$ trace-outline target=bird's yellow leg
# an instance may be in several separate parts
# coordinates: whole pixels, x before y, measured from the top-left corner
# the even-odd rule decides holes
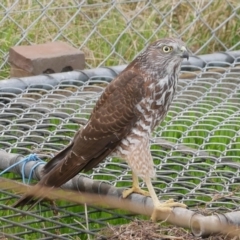
[[[150,196],[149,192],[141,189],[139,186],[139,183],[137,175],[133,172],[132,171],[132,176],[133,182],[132,187],[129,189],[127,189],[122,192],[122,196],[123,198],[127,198],[131,193],[137,193],[141,194],[145,196]]]
[[[158,198],[152,185],[151,180],[150,178],[146,178],[145,180],[147,187],[149,191],[149,193],[153,201],[154,208],[153,212],[151,216],[151,220],[153,221],[157,221],[158,219],[159,213],[163,212],[165,213],[169,213],[172,211],[172,207],[180,207],[185,208],[187,207],[185,204],[177,202],[174,202],[173,198],[161,203]]]

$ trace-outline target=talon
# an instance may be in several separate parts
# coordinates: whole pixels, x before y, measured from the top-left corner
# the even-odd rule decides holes
[[[123,198],[127,198],[130,194],[134,193],[138,193],[145,196],[150,196],[150,193],[147,191],[143,190],[139,187],[139,183],[138,178],[134,172],[132,172],[132,177],[133,181],[132,186],[130,189],[127,189],[122,192],[122,196]]]
[[[122,197],[125,198],[127,198],[130,194],[135,193],[136,193],[146,196],[150,196],[149,192],[141,189],[140,187],[133,186],[132,188],[124,190],[122,193]]]
[[[172,199],[170,199],[162,203],[159,202],[154,205],[154,209],[152,214],[151,216],[151,220],[155,222],[156,221],[158,220],[159,212],[165,213],[169,213],[169,215],[172,211],[172,208],[175,207],[179,207],[186,208],[187,206],[185,204],[177,202],[173,202],[175,201]]]

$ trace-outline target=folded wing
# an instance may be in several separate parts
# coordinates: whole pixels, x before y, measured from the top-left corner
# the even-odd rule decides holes
[[[98,101],[93,111],[87,124],[78,131],[70,145],[67,146],[64,150],[59,153],[46,164],[43,171],[43,176],[38,185],[53,187],[58,187],[60,186],[72,178],[81,171],[86,171],[91,169],[106,158],[117,146],[122,139],[127,136],[131,129],[135,124],[138,119],[138,113],[136,110],[137,103],[141,101],[145,94],[144,89],[144,81],[141,75],[133,70],[128,70],[123,72],[107,86],[104,92]],[[24,205],[30,201],[33,195],[34,195],[34,191],[24,196],[14,205],[15,207]]]

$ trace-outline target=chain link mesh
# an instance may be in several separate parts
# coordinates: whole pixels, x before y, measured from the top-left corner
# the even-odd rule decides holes
[[[0,4],[0,55],[0,70],[7,68],[8,47],[15,45],[39,43],[50,41],[62,40],[85,52],[88,68],[104,65],[117,65],[128,62],[150,41],[169,35],[181,37],[195,54],[235,50],[239,49],[240,7],[238,1],[191,0],[153,1],[136,0],[128,1],[104,1],[96,0],[82,1],[26,0],[12,1],[2,0]],[[154,131],[151,148],[158,176],[153,182],[154,187],[162,199],[171,197],[182,200],[190,207],[203,206],[207,203],[211,210],[226,208],[231,210],[238,209],[240,173],[240,108],[239,104],[240,84],[240,59],[236,58],[232,64],[225,63],[224,67],[213,67],[210,62],[204,68],[190,74],[183,72],[175,99],[165,121]],[[64,148],[71,140],[79,125],[86,122],[94,105],[107,83],[102,76],[91,78],[85,82],[78,79],[66,79],[54,86],[32,82],[26,89],[15,89],[14,93],[1,91],[0,100],[0,150],[27,155],[36,151],[43,159],[51,158],[53,154]],[[59,208],[60,216],[55,216],[46,208],[29,212],[11,209],[8,204],[16,195],[1,191],[0,209],[8,213],[6,217],[0,217],[3,236],[15,239],[34,238],[37,231],[39,239],[68,239],[86,233],[93,234],[108,223],[124,223],[133,216],[98,208],[89,208],[89,231],[84,228],[86,221],[83,207],[63,203]],[[116,186],[131,186],[132,181],[127,164],[116,159],[105,159],[89,176],[94,179],[107,181]],[[44,226],[41,231],[39,225]],[[22,218],[21,213],[27,216]],[[75,220],[69,223],[69,219]]]
[[[238,57],[226,68],[208,65],[199,72],[182,72],[176,96],[165,121],[154,132],[151,145],[151,150],[156,168],[157,176],[153,181],[154,188],[162,200],[170,197],[185,202],[191,209],[207,206],[212,211],[230,211],[239,209],[240,156],[240,108],[239,104],[240,84],[240,58]],[[85,124],[96,101],[107,84],[103,76],[94,77],[85,82],[74,79],[65,79],[55,86],[32,83],[25,89],[20,89],[14,93],[2,91],[0,101],[0,148],[8,152],[26,155],[35,152],[44,159],[51,158],[52,154],[64,148],[70,141],[80,124]],[[7,202],[16,195],[3,192],[1,209],[10,211],[8,217],[1,218],[7,237],[10,229],[16,229],[15,238],[20,240],[27,230],[29,235],[37,233],[41,236],[49,236],[42,239],[51,239],[52,234],[56,234],[59,227],[59,236],[65,239],[63,233],[68,237],[75,235],[78,222],[69,224],[69,217],[79,219],[84,224],[84,210],[82,206],[77,206],[78,210],[77,214],[70,210],[72,205],[66,204],[60,208],[61,222],[54,216],[44,218],[44,211],[49,213],[49,209],[42,208],[33,212],[24,212],[27,217],[15,224],[16,216],[20,216],[20,210],[12,210]],[[92,171],[89,175],[93,179],[106,181],[115,186],[130,187],[133,182],[127,164],[116,159],[108,158]],[[123,223],[132,217],[129,215],[119,214],[107,209],[94,208],[88,211],[91,235],[109,222],[114,224],[115,220]],[[47,226],[43,233],[34,228],[36,223],[45,221]],[[82,226],[78,229],[81,234],[87,233]],[[100,214],[98,220],[90,217]],[[31,220],[32,228],[28,227]]]
[[[103,65],[113,66],[129,62],[147,43],[159,38],[166,36],[176,36],[182,38],[188,45],[195,54],[209,53],[219,51],[226,51],[239,49],[240,45],[239,41],[240,17],[240,6],[237,0],[230,1],[228,0],[217,1],[213,0],[170,0],[159,1],[157,0],[134,0],[130,1],[118,0],[107,1],[101,0],[83,0],[79,1],[73,0],[65,1],[61,0],[55,1],[35,0],[31,1],[27,0],[3,0],[0,4],[0,24],[1,28],[0,33],[1,56],[0,65],[0,70],[6,66],[9,47],[16,45],[44,43],[42,42],[61,40],[67,42],[73,46],[84,51],[87,62],[87,66],[91,68]]]

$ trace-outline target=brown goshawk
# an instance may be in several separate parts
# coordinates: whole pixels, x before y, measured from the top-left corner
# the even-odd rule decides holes
[[[185,45],[181,40],[173,38],[166,38],[157,41],[151,44],[130,63],[106,88],[97,102],[89,119],[86,125],[77,132],[73,140],[68,146],[49,161],[44,167],[43,175],[38,184],[34,187],[35,191],[42,186],[53,187],[59,187],[77,174],[82,171],[87,171],[93,168],[108,156],[116,156],[126,160],[132,170],[133,182],[132,188],[124,191],[122,196],[125,198],[133,192],[151,196],[155,207],[152,216],[153,221],[156,217],[157,211],[171,211],[171,207],[185,207],[184,204],[169,200],[163,203],[160,203],[152,185],[151,180],[155,175],[153,160],[150,151],[150,137],[153,130],[164,118],[173,99],[177,84],[182,60],[189,57]],[[28,193],[15,203],[13,207],[23,206],[31,201],[33,197],[34,189],[33,192]],[[146,184],[149,192],[143,191],[139,186],[138,177],[142,178]]]

